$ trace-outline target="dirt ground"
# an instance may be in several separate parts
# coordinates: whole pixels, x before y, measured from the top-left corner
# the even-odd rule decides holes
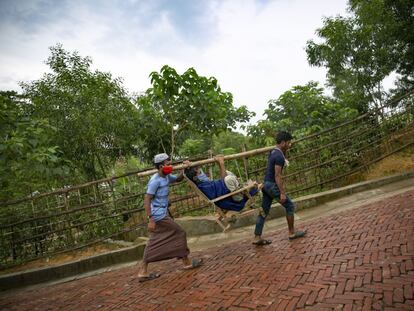
[[[414,145],[405,149],[400,152],[390,156],[375,164],[369,169],[369,171],[363,174],[363,180],[370,180],[395,174],[402,173],[410,171],[414,171]]]

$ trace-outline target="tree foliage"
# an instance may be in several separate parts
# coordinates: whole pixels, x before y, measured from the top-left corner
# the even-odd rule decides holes
[[[231,130],[227,130],[213,136],[207,135],[192,135],[191,138],[186,139],[180,146],[179,151],[180,156],[186,157],[203,156],[207,156],[210,149],[214,154],[223,154],[238,153],[243,151],[244,144],[249,149],[249,141],[248,137],[241,133]]]
[[[380,0],[374,1],[350,0],[350,9],[360,18],[361,22],[365,27],[380,28],[383,32],[389,42],[393,42],[394,49],[389,51],[395,62],[395,66],[394,70],[400,75],[400,81],[408,88],[413,87],[414,81],[414,2],[410,0]]]
[[[403,82],[413,85],[413,51],[414,27],[412,14],[414,6],[412,1],[398,1],[376,0],[371,1],[351,0],[349,4],[350,17],[337,16],[324,19],[322,27],[316,31],[318,35],[322,40],[320,44],[312,40],[308,41],[306,49],[310,65],[328,68],[328,85],[333,88],[335,97],[352,108],[356,108],[361,112],[368,111],[370,102],[378,106],[383,102],[384,98],[383,80],[394,71],[401,73]]]
[[[264,114],[266,118],[258,122],[258,124],[250,127],[248,131],[250,136],[258,138],[261,145],[270,145],[274,143],[273,137],[277,131],[284,130],[291,132],[298,137],[317,132],[323,129],[331,127],[339,123],[350,119],[358,114],[355,109],[344,107],[338,102],[324,94],[324,89],[318,86],[318,82],[310,82],[303,86],[295,86],[290,90],[285,92],[276,100],[270,100],[269,105]]]
[[[71,165],[68,161],[63,158],[61,150],[51,142],[51,138],[55,134],[56,130],[46,119],[34,119],[25,113],[24,106],[28,105],[24,99],[15,92],[0,92],[0,201],[6,201],[23,196],[27,196],[37,191],[45,191],[56,185],[55,181],[69,176]]]
[[[32,105],[28,105],[27,113],[31,114],[33,118],[46,119],[56,130],[53,136],[53,144],[59,147],[65,157],[84,172],[88,179],[95,179],[106,175],[106,171],[115,161],[118,156],[130,154],[133,150],[133,145],[138,125],[137,110],[131,102],[119,79],[113,79],[111,74],[98,71],[91,71],[92,60],[87,57],[81,57],[77,52],[72,53],[66,52],[60,44],[50,48],[51,55],[46,62],[49,66],[51,71],[38,80],[28,83],[23,83],[24,94],[30,99]]]
[[[238,153],[243,151],[243,146],[248,144],[248,138],[244,135],[240,133],[233,131],[226,131],[219,134],[213,138],[213,150],[215,154],[226,153],[225,150],[230,148],[235,151],[232,153]]]
[[[196,139],[188,138],[183,142],[179,148],[179,155],[182,157],[191,157],[198,156],[204,154],[208,151],[208,147],[206,145],[206,141],[203,139]]]
[[[140,135],[143,139],[147,148],[146,152],[149,157],[161,150],[175,155],[177,144],[184,142],[183,137],[188,138],[186,133],[214,135],[229,128],[234,128],[238,122],[247,122],[254,113],[250,112],[243,106],[237,108],[233,106],[233,97],[230,93],[222,91],[216,79],[212,77],[208,78],[198,75],[194,69],[190,68],[181,75],[174,69],[166,65],[158,72],[152,72],[150,76],[152,85],[143,96],[138,97],[137,103],[141,114],[141,122],[147,126],[141,128]]]

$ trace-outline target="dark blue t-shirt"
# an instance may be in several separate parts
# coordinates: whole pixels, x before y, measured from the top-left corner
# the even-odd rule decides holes
[[[282,151],[278,149],[273,149],[270,153],[268,158],[268,162],[265,176],[264,181],[275,182],[275,165],[281,166],[283,170],[283,168],[285,164],[285,158]]]

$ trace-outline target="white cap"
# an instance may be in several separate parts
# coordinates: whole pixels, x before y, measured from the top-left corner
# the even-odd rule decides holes
[[[155,155],[154,160],[154,164],[162,163],[164,161],[168,159],[169,159],[169,158],[168,154],[164,153],[159,154]]]

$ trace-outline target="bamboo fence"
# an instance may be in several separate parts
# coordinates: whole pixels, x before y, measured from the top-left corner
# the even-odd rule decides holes
[[[152,169],[147,169],[73,186],[34,196],[0,204],[0,268],[5,268],[33,260],[87,247],[111,238],[132,240],[137,237],[146,235],[146,221],[143,200],[148,180],[156,171]],[[367,170],[374,163],[414,143],[414,114],[413,91],[388,103],[379,109],[307,137],[294,141],[288,155],[291,165],[284,170],[289,195],[294,198],[335,188],[353,183],[358,173]],[[226,166],[243,180],[251,179],[262,181],[266,167],[268,154],[273,146],[248,151],[245,145],[242,153],[224,156]],[[170,194],[171,210],[174,216],[178,217],[200,213],[205,214],[211,212],[184,182],[171,185]],[[219,176],[213,154],[204,159],[192,162],[191,166],[202,166],[215,176]],[[179,170],[183,167],[180,163],[174,166],[174,170]]]

